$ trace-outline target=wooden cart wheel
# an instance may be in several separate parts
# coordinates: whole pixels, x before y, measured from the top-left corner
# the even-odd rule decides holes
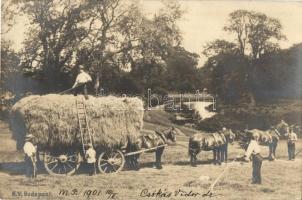
[[[98,159],[98,168],[101,173],[115,173],[120,171],[124,166],[125,160],[124,156],[122,152],[118,150],[112,150],[114,151],[109,151],[101,153]]]
[[[57,156],[55,156],[48,152],[45,152],[44,159],[44,165],[48,173],[52,175],[60,175],[58,176],[71,175],[75,173],[75,172],[79,167],[81,160],[81,155],[78,153],[63,153]]]

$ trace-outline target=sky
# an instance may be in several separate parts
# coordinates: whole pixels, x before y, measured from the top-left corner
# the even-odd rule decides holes
[[[293,44],[302,42],[302,1],[238,1],[213,1],[191,0],[180,0],[179,2],[186,11],[182,19],[178,24],[183,35],[183,40],[182,45],[189,51],[201,54],[203,47],[206,43],[218,39],[234,40],[234,38],[229,34],[223,31],[222,28],[227,22],[228,15],[233,11],[237,9],[244,9],[256,11],[264,13],[270,17],[278,18],[283,26],[283,32],[287,37],[287,41],[280,41],[281,48],[287,48],[293,45]],[[13,48],[19,51],[22,47],[22,42],[24,38],[25,25],[26,23],[23,18],[18,18],[15,27],[5,37],[13,41]],[[162,5],[160,0],[140,0],[146,13],[147,12],[151,14],[157,12]],[[205,57],[201,56],[199,65],[202,65],[206,59]]]

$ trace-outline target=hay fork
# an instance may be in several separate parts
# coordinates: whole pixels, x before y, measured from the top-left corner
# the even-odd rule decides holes
[[[226,172],[232,163],[233,163],[237,160],[237,156],[235,159],[233,159],[231,163],[227,164],[227,165],[224,169],[214,181],[210,186],[207,192],[202,195],[204,197],[206,196],[213,197],[214,188],[217,183],[222,177]]]

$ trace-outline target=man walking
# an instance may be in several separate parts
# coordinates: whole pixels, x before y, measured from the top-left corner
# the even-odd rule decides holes
[[[95,175],[96,175],[96,165],[95,167],[96,159],[96,151],[94,149],[92,144],[90,142],[88,145],[88,149],[87,149],[85,157],[86,157],[88,166],[88,172],[90,176]]]
[[[252,137],[247,149],[244,156],[246,161],[248,161],[251,156],[252,160],[252,169],[253,167],[252,176],[252,184],[261,184],[261,168],[263,159],[261,155],[260,154],[261,150],[259,145],[258,142],[259,139],[257,135],[253,135],[252,133]]]
[[[294,162],[295,158],[295,142],[297,141],[297,137],[296,133],[293,132],[293,127],[291,127],[293,126],[289,127],[288,132],[284,135],[287,137],[288,153],[288,158],[289,160],[293,160]]]
[[[85,96],[85,99],[88,99],[87,84],[87,83],[92,81],[91,76],[89,74],[84,71],[84,67],[81,64],[79,67],[79,74],[78,74],[75,82],[73,86],[72,87],[74,90],[74,96],[77,96],[77,94],[83,92]]]
[[[28,134],[25,139],[25,143],[23,148],[25,155],[26,174],[27,177],[32,178],[36,178],[36,146],[34,146],[33,141],[33,136],[32,134]]]
[[[228,143],[226,137],[225,139],[225,135],[227,135],[226,131],[227,132],[228,131],[226,127],[223,127],[221,132],[220,133],[220,134],[224,141],[222,142],[224,142],[221,146],[221,157],[220,155],[221,162],[223,162],[227,163],[227,159],[229,158],[227,158],[228,150]]]

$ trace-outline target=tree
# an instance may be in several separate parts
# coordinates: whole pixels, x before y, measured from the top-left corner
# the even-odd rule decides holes
[[[159,14],[150,19],[144,16],[137,2],[130,4],[126,4],[120,0],[107,0],[103,1],[91,1],[94,8],[93,12],[96,18],[96,22],[99,26],[91,36],[86,45],[88,48],[85,60],[89,60],[91,67],[91,71],[96,74],[95,80],[95,89],[97,90],[100,84],[100,80],[104,66],[112,65],[116,65],[122,68],[137,68],[138,66],[147,68],[153,66],[161,66],[161,63],[154,63],[161,60],[168,56],[169,47],[170,48],[181,40],[179,31],[176,25],[176,21],[181,17],[182,12],[179,5],[175,2],[170,4],[164,3],[164,7],[160,10]],[[139,73],[147,71],[142,69]],[[147,80],[146,84],[150,82]]]
[[[11,78],[14,73],[15,75],[18,71],[18,69],[17,67],[19,63],[19,60],[18,55],[12,48],[11,50],[11,45],[9,41],[3,40],[1,42],[1,68],[0,87],[0,91],[4,92],[5,91],[7,90],[7,84],[5,84],[9,78]]]
[[[198,54],[189,52],[187,51],[182,47],[177,46],[173,48],[170,55],[167,60],[167,71],[165,75],[165,80],[169,90],[175,91],[186,92],[194,92],[198,89],[200,89],[200,80],[197,72],[197,68],[199,56]]]
[[[254,61],[267,51],[271,51],[269,49],[279,47],[276,43],[272,42],[273,40],[277,40],[285,39],[285,36],[281,32],[282,26],[279,20],[275,18],[269,17],[263,13],[251,11],[243,10],[237,10],[231,13],[230,12],[228,23],[224,28],[225,31],[235,34],[240,54],[243,56],[248,54]]]
[[[143,68],[147,68],[153,66],[162,67],[172,47],[180,44],[182,38],[176,22],[181,18],[183,12],[176,1],[164,2],[163,7],[157,14],[152,17],[147,16],[143,13],[138,2],[118,0],[80,0],[70,1],[48,0],[18,0],[18,4],[21,8],[23,14],[27,16],[30,22],[24,42],[24,47],[20,55],[22,55],[21,64],[26,74],[41,81],[48,86],[49,91],[55,91],[69,87],[68,82],[75,71],[80,64],[84,65],[89,71],[93,78],[95,89],[98,92],[100,85],[100,80],[108,81],[111,83],[101,84],[107,87],[116,80],[110,80],[110,77],[123,77],[117,74],[123,74],[122,70],[130,70],[138,67]],[[161,73],[166,70],[163,68],[155,71]],[[139,71],[148,73],[148,69],[141,69]],[[151,83],[148,80],[146,84]]]
[[[12,27],[15,23],[16,21],[16,17],[19,11],[20,11],[20,7],[18,5],[21,0],[11,0],[9,1],[1,1],[1,23],[2,21],[1,28],[1,35],[6,33],[10,31]]]
[[[43,81],[48,85],[50,90],[56,90],[68,80],[67,74],[76,64],[75,55],[78,50],[78,47],[87,36],[91,29],[91,25],[87,28],[83,25],[87,21],[89,11],[87,3],[81,3],[77,1],[41,0],[32,0],[22,2],[21,4],[23,12],[28,16],[31,24],[27,32],[27,36],[24,42],[24,48],[22,52],[22,65],[26,73],[33,75]]]

